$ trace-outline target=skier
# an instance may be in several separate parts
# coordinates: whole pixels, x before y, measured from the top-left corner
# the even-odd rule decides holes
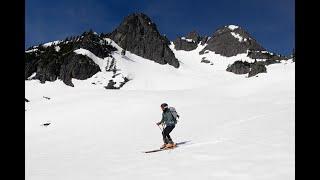
[[[164,103],[160,106],[163,112],[162,114],[162,118],[160,122],[156,123],[159,127],[160,124],[164,124],[165,126],[165,127],[162,132],[163,139],[164,143],[161,147],[161,149],[166,148],[170,148],[175,147],[175,143],[172,140],[169,134],[171,133],[171,132],[175,127],[175,125],[177,121],[172,114],[169,108],[168,109],[168,104]]]

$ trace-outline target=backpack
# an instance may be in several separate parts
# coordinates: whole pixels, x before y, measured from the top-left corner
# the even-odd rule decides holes
[[[176,125],[177,121],[178,122],[177,118],[179,118],[179,116],[175,108],[173,107],[169,107],[169,110],[174,119]]]

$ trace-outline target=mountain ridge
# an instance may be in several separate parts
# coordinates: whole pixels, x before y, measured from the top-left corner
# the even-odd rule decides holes
[[[192,51],[200,47],[202,48],[198,55],[202,57],[201,62],[213,65],[214,63],[206,57],[206,53],[211,52],[226,57],[235,57],[240,54],[246,53],[246,56],[250,59],[256,59],[269,60],[268,64],[278,62],[281,60],[288,60],[288,57],[280,56],[269,52],[264,48],[248,33],[240,27],[235,25],[227,25],[217,29],[211,36],[201,36],[196,31],[192,31],[184,37],[179,37],[174,41],[170,41],[164,36],[160,34],[155,23],[146,15],[142,13],[134,13],[125,17],[118,27],[111,32],[98,34],[91,30],[83,33],[79,36],[68,37],[64,40],[55,41],[28,48],[25,52],[25,79],[38,79],[41,83],[61,79],[66,85],[73,86],[72,78],[82,80],[87,79],[99,72],[113,72],[112,79],[109,79],[109,83],[106,89],[119,89],[113,85],[117,83],[114,78],[120,74],[124,75],[120,79],[121,87],[131,79],[126,77],[118,67],[122,58],[116,59],[111,53],[117,51],[121,46],[121,57],[126,57],[126,51],[162,65],[167,64],[176,68],[180,67],[180,60],[178,60],[175,53],[181,50],[188,51]],[[105,62],[106,67],[101,67],[101,62],[98,66],[93,59],[91,54]],[[226,66],[226,70],[230,72],[238,72],[237,69],[229,71]],[[77,53],[79,49],[83,49],[82,53]],[[174,48],[169,47],[172,43]],[[112,45],[111,39],[114,43]]]

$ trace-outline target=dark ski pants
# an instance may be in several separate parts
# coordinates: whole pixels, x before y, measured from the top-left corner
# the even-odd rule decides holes
[[[165,144],[172,143],[172,140],[169,134],[171,133],[171,132],[175,127],[175,125],[171,126],[166,126],[163,131],[162,133],[163,137],[163,140]]]

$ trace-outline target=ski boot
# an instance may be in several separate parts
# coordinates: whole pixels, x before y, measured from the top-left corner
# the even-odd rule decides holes
[[[164,144],[159,148],[162,149],[166,148],[167,144]]]
[[[176,147],[176,143],[175,143],[172,141],[171,140],[168,144],[167,143],[165,148],[172,148]]]

